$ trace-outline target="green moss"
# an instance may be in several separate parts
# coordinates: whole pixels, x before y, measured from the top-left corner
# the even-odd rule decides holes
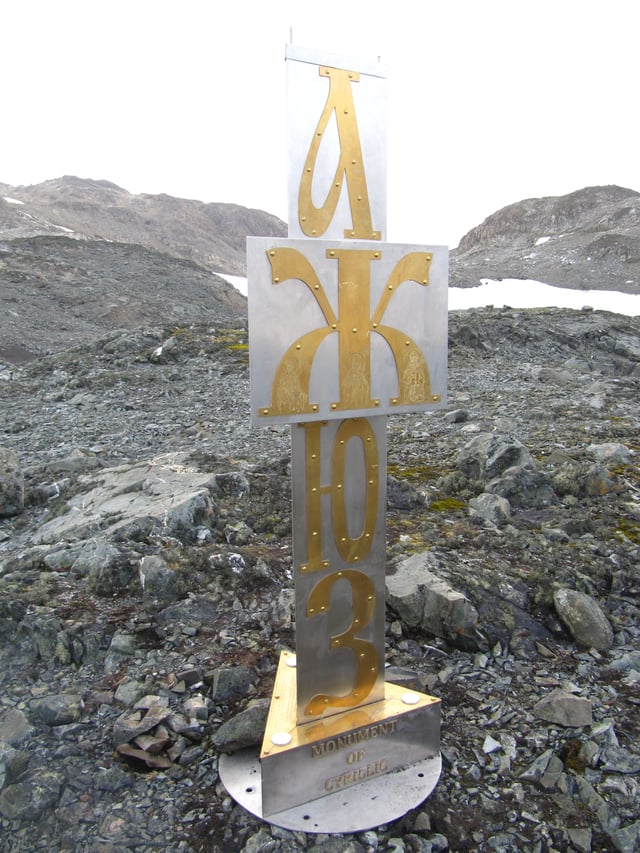
[[[388,474],[400,480],[406,480],[412,482],[421,482],[434,480],[443,475],[444,470],[438,467],[429,464],[410,466],[406,467],[395,464],[389,464],[387,467]]]
[[[617,539],[630,541],[635,544],[640,544],[640,524],[637,523],[624,518],[619,519],[614,535]]]
[[[434,512],[452,512],[461,510],[466,508],[466,502],[460,499],[452,497],[448,497],[446,498],[437,499],[428,504],[428,509]]]

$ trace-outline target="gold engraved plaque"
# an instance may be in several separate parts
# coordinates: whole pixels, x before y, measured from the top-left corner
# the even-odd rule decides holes
[[[427,247],[359,241],[345,242],[248,238],[249,312],[252,423],[297,422],[440,408],[446,403],[447,313],[448,253],[446,247]]]

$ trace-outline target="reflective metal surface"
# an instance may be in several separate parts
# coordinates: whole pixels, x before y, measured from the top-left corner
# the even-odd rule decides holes
[[[289,44],[286,54],[287,61],[289,158],[289,237],[300,237],[338,239],[385,239],[386,228],[386,69],[378,63],[369,63],[303,49]]]
[[[417,806],[431,794],[441,774],[441,756],[428,758],[380,777],[374,777],[310,802],[267,815],[263,813],[262,792],[262,770],[257,750],[249,749],[229,755],[220,755],[219,768],[220,776],[229,794],[247,810],[259,818],[286,829],[314,833],[351,833],[373,828],[393,821]]]
[[[386,417],[294,425],[292,429],[293,529],[293,551],[296,606],[296,625],[298,722],[304,722],[382,698],[384,694],[384,627],[386,468]]]
[[[259,238],[248,238],[249,330],[252,422],[255,426],[268,421],[289,423],[355,416],[426,410],[443,407],[446,402],[448,250],[444,247],[421,247],[404,244],[382,244],[366,241],[340,242]]]

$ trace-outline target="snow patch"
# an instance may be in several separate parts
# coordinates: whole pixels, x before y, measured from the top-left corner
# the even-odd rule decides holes
[[[481,278],[481,285],[473,288],[449,288],[449,310],[462,310],[474,307],[496,306],[494,307],[532,308],[555,307],[580,310],[587,306],[595,310],[604,310],[629,316],[640,316],[640,294],[629,294],[616,291],[576,290],[557,287],[533,280],[506,279],[499,281]]]
[[[221,279],[222,278],[231,284],[245,296],[249,295],[248,294],[248,285],[247,278],[245,277],[217,273]]]
[[[535,245],[536,246],[542,245],[547,242],[551,239],[551,236],[544,236],[537,239]]]
[[[10,204],[20,205],[24,205],[24,202],[17,199],[15,199],[11,197],[3,197],[4,201]]]

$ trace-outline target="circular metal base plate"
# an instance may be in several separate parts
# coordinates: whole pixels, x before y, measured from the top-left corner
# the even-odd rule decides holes
[[[430,795],[437,783],[441,772],[441,756],[423,760],[403,769],[370,779],[315,800],[265,817],[262,812],[262,779],[258,748],[250,748],[228,755],[221,755],[219,761],[220,777],[230,795],[248,811],[267,822],[290,830],[317,833],[346,833],[362,831],[382,825],[398,818],[417,806]]]

